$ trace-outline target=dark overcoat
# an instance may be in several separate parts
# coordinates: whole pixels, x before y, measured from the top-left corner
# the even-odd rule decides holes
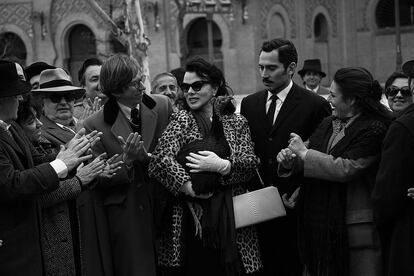
[[[97,225],[102,224],[101,219],[106,221],[109,232],[113,269],[115,275],[142,275],[151,276],[155,275],[155,261],[152,204],[152,188],[149,184],[147,165],[135,161],[132,170],[124,167],[111,179],[101,179],[95,189],[94,195]],[[114,101],[108,101],[102,110],[93,115],[85,121],[84,125],[88,132],[96,130],[103,132],[101,139],[93,148],[95,156],[105,152],[109,158],[116,154],[122,155],[122,147],[117,137],[122,136],[125,141],[132,130],[128,120],[120,110],[118,104]],[[168,123],[169,117],[173,109],[167,97],[158,95],[145,95],[140,106],[143,142],[146,149],[151,152]],[[99,237],[103,237],[105,233],[98,233]]]
[[[300,183],[300,178],[296,177],[285,179],[278,177],[276,157],[280,150],[287,147],[290,133],[294,132],[302,137],[305,142],[323,119],[331,114],[331,107],[325,99],[293,83],[293,84],[280,110],[273,126],[267,125],[266,112],[267,90],[260,91],[243,98],[241,105],[241,113],[248,121],[251,132],[252,140],[255,146],[255,152],[261,162],[260,173],[266,185],[275,185],[281,194],[286,193],[290,196]],[[289,209],[286,217],[273,220],[259,225],[259,237],[264,263],[265,275],[301,275],[296,239],[296,215]]]
[[[42,275],[42,257],[39,228],[39,208],[36,199],[36,195],[47,193],[58,187],[59,181],[57,174],[48,162],[34,167],[32,155],[33,148],[20,127],[16,124],[12,123],[9,129],[13,136],[13,140],[2,128],[0,131],[0,238],[4,242],[0,248],[0,275]]]
[[[407,196],[407,189],[414,187],[413,161],[414,151],[414,105],[412,104],[405,110],[403,114],[392,123],[385,138],[382,148],[382,157],[376,180],[376,184],[373,193],[375,219],[379,229],[383,246],[385,264],[387,271],[385,275],[392,276],[397,275],[406,276],[414,274],[414,200]]]

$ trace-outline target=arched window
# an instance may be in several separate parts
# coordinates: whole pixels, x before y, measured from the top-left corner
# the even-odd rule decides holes
[[[286,32],[285,23],[282,16],[278,13],[274,13],[271,17],[269,21],[269,28],[268,26],[269,32],[269,38],[286,38]]]
[[[326,19],[324,15],[323,14],[319,14],[315,17],[314,26],[314,35],[315,41],[320,42],[327,42],[328,40],[328,24]]]
[[[93,33],[89,28],[84,25],[75,25],[71,30],[68,37],[69,53],[68,68],[72,76],[74,83],[78,84],[78,81],[76,77],[78,71],[85,59],[96,56],[96,41],[95,37]]]
[[[380,0],[377,5],[375,12],[376,17],[376,21],[378,28],[395,27],[395,11],[394,4],[395,4],[394,0]],[[414,1],[410,0],[399,0],[400,20],[400,25],[405,26],[414,25]]]
[[[199,56],[209,61],[208,50],[208,39],[207,22],[205,18],[199,18],[194,21],[189,28],[187,35],[187,41],[188,53],[187,60],[188,60],[195,56]],[[212,36],[214,51],[214,64],[223,70],[223,56],[221,51],[222,41],[222,34],[219,28],[216,23],[212,20]]]
[[[10,32],[8,32],[0,34],[0,59],[8,59],[8,60],[16,62],[24,66],[26,65],[27,52],[24,43],[20,37],[14,33]]]

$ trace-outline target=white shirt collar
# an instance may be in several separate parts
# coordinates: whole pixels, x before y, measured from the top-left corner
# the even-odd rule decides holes
[[[129,121],[131,118],[131,108],[118,102],[117,102],[121,111],[125,116]],[[139,105],[138,105],[136,107],[139,111]]]
[[[291,79],[289,85],[278,93],[277,94],[278,99],[281,100],[282,104],[284,102],[287,96],[293,85],[293,83]],[[269,90],[268,93],[267,101],[269,101],[271,96],[273,95]]]
[[[9,131],[9,129],[11,125],[12,124],[8,124],[2,120],[0,120],[0,127],[7,131],[8,129]]]
[[[305,86],[305,88],[316,93],[317,93],[319,89],[319,84],[316,88],[312,89],[307,86]]]

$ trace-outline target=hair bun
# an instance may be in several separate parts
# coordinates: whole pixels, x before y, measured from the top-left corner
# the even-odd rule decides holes
[[[381,86],[377,80],[373,80],[372,85],[371,93],[372,93],[373,98],[377,100],[381,100],[382,96],[383,90]]]

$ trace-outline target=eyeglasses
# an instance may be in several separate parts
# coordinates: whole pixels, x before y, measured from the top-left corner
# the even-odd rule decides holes
[[[385,91],[385,94],[389,97],[394,97],[400,92],[403,97],[411,97],[412,95],[410,88],[406,86],[401,88],[393,86],[389,86]]]
[[[74,101],[76,99],[74,95],[68,94],[53,94],[47,97],[54,103],[60,103],[62,98],[63,98],[68,102]]]
[[[184,93],[188,93],[190,87],[194,90],[192,91],[199,92],[201,90],[204,85],[209,83],[210,82],[200,80],[202,81],[197,81],[191,84],[186,83],[182,83],[181,85],[181,89],[183,92]]]
[[[146,75],[142,75],[142,77],[134,81],[131,81],[129,85],[130,86],[137,88],[145,88]]]

